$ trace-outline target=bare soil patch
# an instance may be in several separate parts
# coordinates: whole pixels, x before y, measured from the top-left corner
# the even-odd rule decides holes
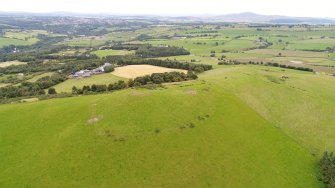
[[[88,126],[89,125],[97,122],[102,119],[102,116],[96,116],[98,117],[93,117],[87,121]]]
[[[186,94],[196,95],[197,93],[197,91],[191,90],[187,91],[186,90]]]

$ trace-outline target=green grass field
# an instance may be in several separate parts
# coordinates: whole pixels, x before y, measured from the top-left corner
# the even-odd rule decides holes
[[[127,80],[127,79],[115,76],[112,74],[107,73],[107,74],[94,75],[88,78],[81,78],[75,79],[77,78],[71,79],[69,79],[55,86],[54,87],[58,93],[64,92],[71,93],[72,91],[72,87],[75,86],[78,88],[82,88],[83,86],[88,85],[90,86],[94,84],[104,84],[108,85],[109,84],[114,83],[120,80]]]
[[[334,117],[335,113],[333,109],[335,104],[334,87],[335,81],[334,77],[323,75],[317,75],[310,73],[285,69],[285,72],[281,69],[261,66],[238,66],[224,69],[218,69],[205,73],[201,78],[215,82],[225,89],[233,93],[244,101],[252,108],[269,121],[310,150],[314,154],[321,154],[326,150],[335,151],[335,132],[333,128],[335,121],[332,117]],[[288,76],[288,79],[281,79],[282,76]],[[223,79],[223,75],[228,79]]]
[[[31,45],[37,42],[39,40],[36,38],[30,38],[27,40],[23,40],[12,38],[1,38],[0,36],[0,47],[11,45]]]
[[[38,34],[42,34],[46,35],[50,34],[45,30],[27,30],[23,31],[19,30],[9,30],[11,31],[6,31],[4,34],[5,37],[9,38],[13,38],[17,39],[24,40],[27,38],[35,38]]]
[[[56,187],[70,186],[101,187],[131,187],[135,185],[141,187],[311,187],[321,187],[321,183],[316,179],[319,175],[316,164],[317,159],[295,141],[263,118],[230,92],[223,88],[214,81],[200,81],[202,80],[170,85],[166,89],[150,90],[138,90],[130,89],[109,94],[49,100],[31,103],[0,105],[0,113],[4,116],[0,120],[0,151],[2,158],[0,177],[1,187],[39,186]],[[213,75],[218,74],[214,70]]]
[[[49,34],[47,31],[43,30],[24,30],[24,31],[12,29],[14,30],[5,31],[3,37],[0,37],[0,47],[11,45],[30,45],[34,44],[40,40],[37,37],[38,34],[42,34],[52,36],[52,34]]]
[[[92,47],[99,46],[103,45],[106,41],[105,39],[101,39],[87,38],[74,38],[76,39],[67,40],[64,42],[66,45],[73,46],[83,47],[87,47],[94,46]]]
[[[305,40],[293,41],[290,45],[289,43],[288,49],[291,49],[296,50],[294,49],[301,50],[324,50],[328,47],[334,47],[335,43],[335,40],[333,39],[315,39],[311,40]]]
[[[94,54],[101,58],[103,57],[115,55],[124,55],[131,54],[135,53],[133,51],[121,50],[97,50],[99,51],[95,51],[91,53]]]

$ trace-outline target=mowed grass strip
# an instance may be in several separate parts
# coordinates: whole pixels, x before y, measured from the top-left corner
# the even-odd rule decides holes
[[[62,187],[66,186],[105,187],[212,187],[323,187],[317,179],[319,175],[315,159],[310,153],[264,119],[232,94],[225,91],[215,84],[206,84],[202,81],[194,81],[181,84],[171,85],[166,89],[150,90],[139,90],[129,89],[108,94],[58,99],[22,104],[0,105],[0,153],[2,162],[0,164],[0,186],[5,187],[17,187],[21,186],[36,187]]]

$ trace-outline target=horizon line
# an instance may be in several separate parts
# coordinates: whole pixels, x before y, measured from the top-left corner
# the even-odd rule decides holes
[[[112,16],[151,16],[172,17],[178,17],[182,16],[184,17],[191,16],[195,17],[204,16],[210,16],[208,17],[219,16],[244,14],[248,14],[246,13],[262,16],[279,16],[293,18],[314,18],[331,19],[335,19],[335,17],[321,17],[315,16],[317,17],[311,16],[292,16],[288,15],[272,14],[266,14],[258,13],[250,11],[239,12],[222,14],[213,13],[213,14],[209,13],[197,14],[181,14],[183,13],[177,14],[155,14],[145,13],[147,14],[141,13],[132,13],[134,14],[128,13],[107,12],[82,12],[62,11],[49,11],[45,12],[25,11],[8,11],[0,10],[0,14],[5,14],[3,13],[12,14],[41,14],[39,15],[48,14],[64,14],[85,15],[94,15],[99,16],[103,15]]]

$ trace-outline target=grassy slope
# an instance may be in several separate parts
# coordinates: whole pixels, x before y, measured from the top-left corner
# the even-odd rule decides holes
[[[306,150],[261,117],[232,94],[226,92],[214,82],[193,81],[177,85],[170,85],[168,89],[152,90],[126,90],[109,94],[50,100],[32,103],[0,105],[0,155],[2,159],[0,166],[0,187],[44,186],[49,187],[75,186],[96,187],[131,187],[135,185],[139,187],[299,187],[321,187],[317,179],[318,173],[315,160]],[[180,126],[194,122],[196,127],[180,129]],[[93,124],[87,124],[88,120],[95,117],[101,119]],[[210,115],[204,120],[198,120],[198,116],[203,116]],[[154,133],[157,128],[161,133]]]
[[[269,121],[281,129],[293,138],[316,154],[320,154],[327,150],[335,151],[335,133],[334,129],[335,121],[333,117],[335,116],[334,108],[335,104],[335,89],[333,86],[335,83],[335,78],[330,76],[320,75],[316,75],[299,71],[287,70],[283,73],[282,69],[259,66],[238,66],[224,69],[217,69],[213,71],[205,73],[201,78],[217,83],[240,98]],[[279,78],[284,75],[290,78],[283,81]],[[222,78],[223,74],[227,79]]]

